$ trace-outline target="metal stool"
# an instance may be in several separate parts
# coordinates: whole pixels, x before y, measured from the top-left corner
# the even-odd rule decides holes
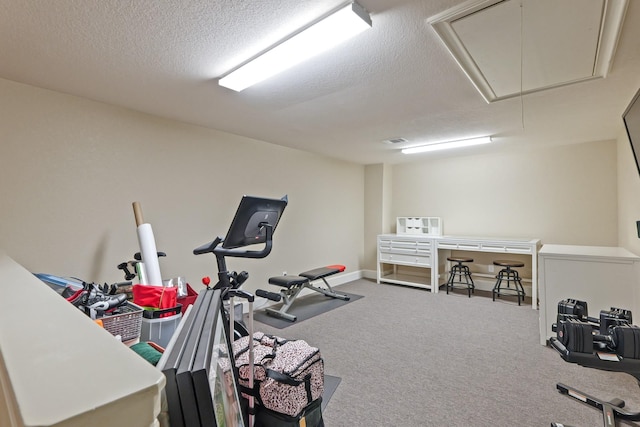
[[[451,266],[451,268],[449,277],[446,283],[446,293],[448,294],[450,289],[459,288],[467,289],[469,298],[471,294],[476,289],[468,266],[462,264],[465,263],[473,262],[473,258],[459,257],[447,257],[448,261],[457,263]]]
[[[519,261],[507,260],[495,260],[493,264],[504,268],[500,270],[496,276],[497,281],[492,291],[493,301],[495,301],[496,296],[506,295],[517,296],[518,300],[518,305],[521,305],[521,300],[524,301],[525,293],[518,271],[511,268],[524,267],[524,263]],[[506,281],[506,288],[502,288],[502,283]],[[510,286],[511,282],[514,282],[514,288]]]

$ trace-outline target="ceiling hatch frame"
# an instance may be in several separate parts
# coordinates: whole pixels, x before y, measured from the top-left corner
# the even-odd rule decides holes
[[[605,78],[610,71],[622,28],[629,0],[603,0],[603,7],[593,69],[591,75],[573,80],[558,82],[545,86],[525,90],[521,88],[518,92],[502,96],[497,95],[475,60],[454,28],[453,23],[462,18],[467,17],[492,6],[511,1],[527,1],[525,0],[470,0],[427,19],[427,23],[434,29],[448,50],[486,102],[490,103],[501,100],[589,80]]]

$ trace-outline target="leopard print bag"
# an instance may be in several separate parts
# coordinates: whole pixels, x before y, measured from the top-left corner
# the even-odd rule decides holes
[[[319,349],[311,346],[303,340],[289,340],[259,332],[255,332],[253,337],[254,343],[254,389],[252,393],[248,388],[249,364],[249,337],[243,337],[233,342],[233,348],[235,363],[239,373],[239,382],[245,398],[249,392],[253,394],[259,404],[270,410],[291,416],[298,416],[311,403],[321,397],[324,390],[324,365]]]

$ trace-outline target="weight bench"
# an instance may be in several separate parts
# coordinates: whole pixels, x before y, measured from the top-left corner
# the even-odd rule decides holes
[[[267,314],[293,322],[297,321],[297,317],[287,312],[303,289],[307,288],[330,297],[347,301],[351,298],[346,295],[335,292],[327,282],[326,277],[345,271],[345,265],[332,265],[324,267],[318,268],[295,275],[291,276],[287,275],[283,276],[270,277],[267,283],[283,287],[280,292],[282,296],[284,303],[280,309],[266,308]],[[320,279],[325,283],[326,289],[315,286],[311,283]]]

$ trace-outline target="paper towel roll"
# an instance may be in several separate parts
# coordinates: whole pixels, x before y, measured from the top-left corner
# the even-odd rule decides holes
[[[149,285],[162,286],[163,284],[160,271],[155,241],[153,231],[151,225],[147,223],[143,223],[138,226],[137,231],[138,239],[141,252],[142,261],[144,265],[143,267],[146,273],[146,277]]]

